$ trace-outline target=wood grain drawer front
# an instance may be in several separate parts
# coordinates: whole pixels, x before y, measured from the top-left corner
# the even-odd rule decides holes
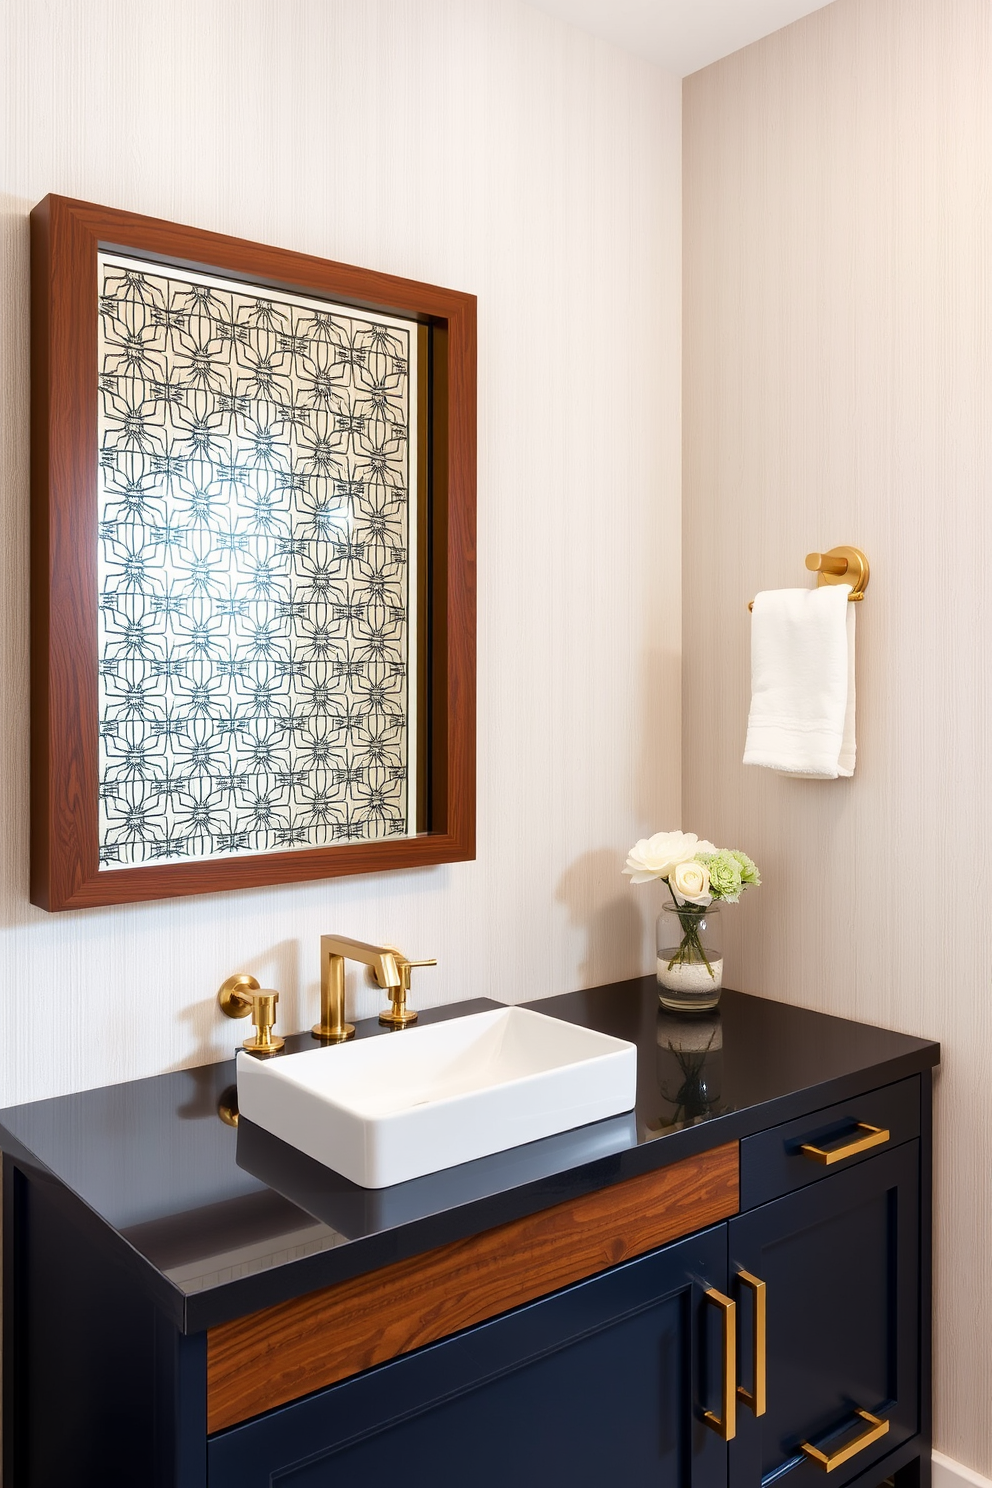
[[[741,1208],[746,1210],[795,1191],[839,1171],[845,1170],[920,1135],[921,1078],[915,1075],[744,1139],[741,1144]],[[803,1151],[804,1146],[818,1148],[831,1156],[829,1163]],[[872,1137],[871,1127],[876,1129],[874,1144],[845,1152]]]
[[[593,1193],[209,1330],[207,1367],[208,1431],[213,1433],[497,1315],[738,1213],[739,1147],[734,1143]]]

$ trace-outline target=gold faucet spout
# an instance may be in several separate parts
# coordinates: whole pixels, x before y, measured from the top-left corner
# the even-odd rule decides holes
[[[395,954],[392,948],[374,945],[338,935],[323,935],[321,939],[321,1021],[311,1029],[315,1038],[331,1043],[342,1042],[354,1036],[355,1027],[345,1020],[345,985],[344,964],[346,958],[370,967],[378,984],[391,998],[402,982]]]
[[[335,935],[321,936],[321,956],[334,955],[364,964],[372,968],[379,986],[385,990],[400,985],[400,980],[395,951],[390,947],[372,945],[358,940]]]
[[[391,1006],[380,1014],[379,1022],[393,1029],[404,1028],[417,1021],[417,1013],[408,1007],[406,999],[410,986],[410,973],[413,968],[437,965],[435,960],[413,961],[391,946],[380,946],[337,935],[323,935],[321,939],[321,1021],[311,1029],[313,1036],[323,1042],[333,1043],[342,1042],[354,1036],[355,1026],[345,1021],[345,959],[352,960],[370,967],[377,983],[386,993]]]

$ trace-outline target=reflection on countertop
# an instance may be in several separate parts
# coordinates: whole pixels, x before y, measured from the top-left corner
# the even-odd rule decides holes
[[[660,1106],[658,1124],[648,1128],[659,1135],[709,1119],[730,1109],[722,1100],[723,1072],[723,1023],[719,1009],[681,1015],[659,1008],[657,1019],[657,1078]]]
[[[333,1223],[344,1238],[355,1239],[383,1230],[391,1230],[500,1192],[504,1187],[548,1178],[635,1146],[638,1135],[633,1111],[475,1161],[381,1189],[362,1188],[244,1119],[239,1125],[237,1161],[246,1169],[296,1205]]]

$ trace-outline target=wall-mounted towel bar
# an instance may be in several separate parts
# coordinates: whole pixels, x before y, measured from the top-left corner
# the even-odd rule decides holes
[[[807,569],[818,574],[817,586],[842,583],[851,585],[850,601],[862,601],[869,581],[870,571],[868,559],[861,550],[848,546],[840,546],[823,553],[808,553],[804,562]],[[753,609],[753,600],[748,605],[749,610]]]

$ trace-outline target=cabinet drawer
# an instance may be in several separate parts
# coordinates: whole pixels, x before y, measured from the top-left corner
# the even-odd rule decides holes
[[[741,1141],[741,1210],[750,1209],[877,1155],[920,1135],[920,1083],[918,1075],[905,1080],[855,1097]]]

